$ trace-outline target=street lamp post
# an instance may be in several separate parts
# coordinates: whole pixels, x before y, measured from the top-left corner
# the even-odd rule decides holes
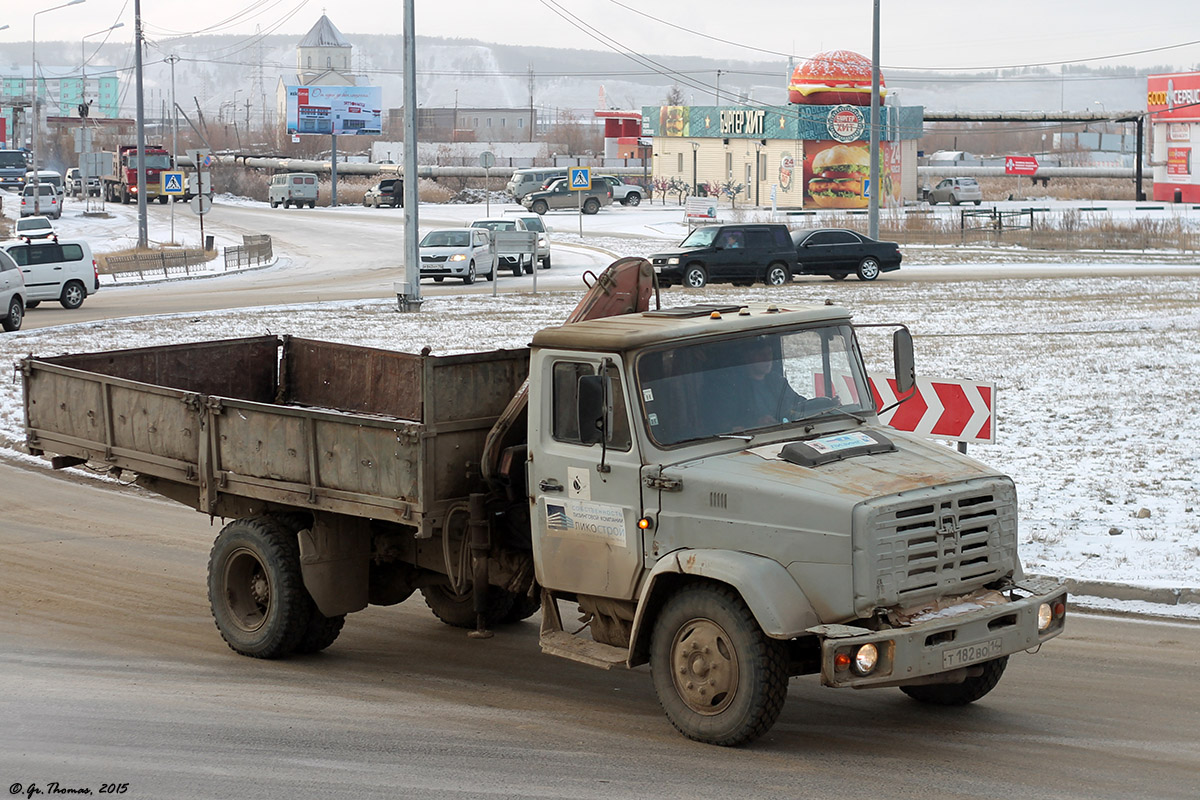
[[[65,3],[33,13],[32,21],[32,43],[31,48],[32,76],[32,86],[31,109],[33,113],[32,142],[32,169],[34,176],[35,187],[38,183],[38,140],[39,114],[37,108],[37,96],[38,92],[36,50],[36,23],[38,15],[85,2],[85,0],[71,0]],[[35,189],[34,200],[34,214],[40,214],[40,189]]]
[[[763,146],[763,141],[754,141],[755,155],[755,205],[757,208],[760,204],[759,194],[761,183],[760,167],[761,161],[761,150]]]
[[[690,143],[693,150],[693,181],[692,192],[693,196],[698,195],[697,170],[697,159],[698,150],[700,146],[698,142],[694,141]]]

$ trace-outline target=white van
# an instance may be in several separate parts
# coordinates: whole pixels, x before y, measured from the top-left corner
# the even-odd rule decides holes
[[[269,188],[269,201],[271,208],[276,208],[281,204],[286,208],[292,205],[299,207],[306,205],[310,208],[314,208],[318,198],[318,179],[314,173],[280,173],[272,176]]]
[[[529,193],[540,190],[545,182],[551,179],[561,177],[568,177],[568,168],[541,167],[543,168],[524,168],[515,170],[506,188],[518,202]]]
[[[27,171],[25,175],[25,184],[50,184],[54,186],[59,195],[64,194],[64,183],[62,175],[58,171],[52,170],[38,170],[36,174],[36,181],[34,171]]]
[[[41,215],[55,219],[61,218],[63,197],[62,193],[51,184],[27,184],[22,188],[21,203],[19,213],[20,218]]]
[[[79,308],[89,294],[99,289],[98,268],[88,244],[81,241],[63,241],[53,238],[34,241],[22,240],[6,242],[0,245],[19,266],[24,278],[26,307],[34,308],[42,301],[58,300],[65,309]]]

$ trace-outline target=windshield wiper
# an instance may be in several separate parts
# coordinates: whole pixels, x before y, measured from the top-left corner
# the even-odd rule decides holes
[[[866,424],[866,418],[841,406],[836,406],[820,410],[810,416],[806,417],[801,421],[805,423],[809,423],[817,418],[834,414],[848,416],[856,420],[861,424]],[[812,424],[805,424],[804,429],[806,433],[811,432],[816,426]]]
[[[753,441],[754,436],[747,434],[719,434],[714,438],[725,439],[736,439],[743,440],[747,442]]]

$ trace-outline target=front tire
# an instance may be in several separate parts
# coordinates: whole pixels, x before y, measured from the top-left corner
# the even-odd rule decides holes
[[[545,269],[551,269],[551,258],[552,257],[548,256],[543,259],[542,268]]]
[[[879,262],[873,258],[869,257],[863,259],[857,269],[857,275],[860,281],[873,281],[879,276],[880,272]]]
[[[25,309],[25,305],[20,297],[14,296],[10,301],[9,307],[7,313],[0,323],[5,331],[13,332],[19,330],[22,324]]]
[[[961,684],[938,684],[914,686],[900,686],[901,691],[919,702],[933,705],[948,706],[960,706],[969,704],[985,696],[997,685],[1005,670],[1009,656],[1005,656],[984,663],[982,675],[965,679]]]
[[[707,272],[704,267],[698,264],[692,264],[687,267],[684,274],[683,284],[690,288],[702,288],[707,284],[708,280]]]
[[[668,600],[653,627],[650,656],[651,672],[659,702],[670,721],[684,735],[697,741],[724,746],[740,745],[757,738],[771,728],[782,710],[788,687],[787,660],[783,645],[765,635],[740,597],[728,586],[701,584],[684,588]]]
[[[60,304],[65,308],[71,310],[79,308],[83,303],[86,296],[86,290],[81,282],[75,280],[71,280],[65,285],[60,296]]]
[[[791,272],[785,264],[772,264],[768,269],[765,278],[765,283],[772,286],[781,286],[791,281]]]
[[[303,586],[298,542],[295,534],[286,530],[276,521],[266,517],[236,520],[226,525],[217,537],[211,552],[208,568],[208,594],[214,622],[229,647],[240,654],[257,658],[273,659],[285,656],[296,650],[306,639],[311,618],[312,601]]]
[[[464,285],[473,285],[476,279],[476,269],[475,262],[471,261],[469,265],[467,274],[462,278]]]

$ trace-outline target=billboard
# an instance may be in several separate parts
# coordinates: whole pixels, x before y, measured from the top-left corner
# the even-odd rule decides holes
[[[381,88],[376,86],[287,86],[286,114],[287,134],[311,134],[382,135],[382,101]]]
[[[1200,120],[1200,72],[1148,75],[1147,96],[1147,109],[1153,121],[1182,120]]]

